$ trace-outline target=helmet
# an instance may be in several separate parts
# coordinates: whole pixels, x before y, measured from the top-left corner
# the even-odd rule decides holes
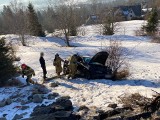
[[[76,55],[79,56],[81,55],[77,52]]]
[[[77,57],[79,55],[75,54],[73,56]]]
[[[26,68],[26,64],[22,64],[21,67],[22,68]]]
[[[59,54],[57,52],[55,56],[59,56]]]

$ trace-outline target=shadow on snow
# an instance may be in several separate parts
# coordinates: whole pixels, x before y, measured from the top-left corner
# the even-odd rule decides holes
[[[127,85],[132,86],[142,86],[147,87],[158,88],[160,87],[160,83],[157,83],[150,80],[145,80],[141,79],[137,80],[119,80],[115,81],[103,79],[99,80],[95,79],[97,80],[89,80],[78,78],[77,79],[69,80],[68,81],[75,84],[85,84],[96,85],[96,83],[99,83],[111,86],[118,86],[116,85],[123,86]]]

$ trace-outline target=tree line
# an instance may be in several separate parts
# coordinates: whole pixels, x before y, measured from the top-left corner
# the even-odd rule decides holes
[[[113,17],[113,9],[115,6],[124,5],[130,5],[140,3],[144,1],[145,0],[120,0],[122,1],[117,0],[113,2],[106,2],[103,0],[88,0],[90,4],[74,4],[73,0],[66,0],[66,2],[62,1],[64,0],[59,0],[59,5],[52,4],[52,0],[50,0],[51,3],[46,9],[42,10],[38,10],[36,11],[32,3],[29,3],[27,7],[25,7],[22,3],[18,3],[17,0],[13,0],[8,6],[4,6],[2,12],[1,10],[0,19],[0,34],[18,34],[23,45],[26,45],[25,39],[24,35],[29,34],[27,35],[39,36],[44,37],[46,32],[53,33],[56,29],[61,30],[64,35],[64,38],[66,42],[67,46],[70,46],[69,41],[69,36],[75,36],[79,33],[77,33],[77,28],[82,25],[86,23],[87,18],[91,15],[98,15],[99,17],[99,24],[103,23],[103,34],[108,35],[114,34],[115,24],[113,24],[119,20],[120,20],[121,16],[119,16]],[[157,6],[160,5],[159,1],[158,0],[154,0],[154,2]],[[151,1],[146,0],[150,6],[154,3]]]

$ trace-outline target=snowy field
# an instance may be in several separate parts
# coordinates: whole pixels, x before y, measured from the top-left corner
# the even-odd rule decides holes
[[[135,31],[139,29],[144,22],[145,21],[128,21],[126,22],[121,22],[119,31],[113,36],[108,36],[98,35],[96,31],[97,26],[86,26],[86,35],[72,38],[71,44],[78,47],[65,47],[64,41],[60,39],[52,37],[38,38],[40,37],[27,37],[29,46],[27,47],[22,46],[21,44],[17,42],[18,37],[15,35],[5,35],[6,39],[15,43],[16,51],[17,51],[16,55],[20,57],[21,61],[17,64],[25,63],[34,69],[36,74],[37,75],[32,78],[39,83],[41,83],[42,75],[42,71],[39,62],[39,56],[40,52],[44,52],[45,55],[44,58],[46,61],[46,67],[48,72],[47,77],[54,76],[55,74],[55,69],[53,63],[54,56],[57,52],[63,59],[67,59],[71,55],[75,53],[82,55],[92,56],[96,53],[109,45],[109,40],[112,39],[121,40],[123,49],[126,53],[126,59],[129,63],[130,73],[131,73],[130,77],[126,80],[116,81],[107,80],[103,79],[99,80],[88,80],[80,78],[69,80],[65,78],[59,79],[55,79],[51,81],[58,81],[60,84],[60,86],[53,88],[49,87],[49,83],[44,83],[52,92],[56,92],[62,95],[69,95],[74,106],[77,107],[82,105],[91,106],[96,106],[102,109],[106,109],[109,103],[119,103],[119,97],[125,95],[135,93],[139,93],[147,97],[151,97],[156,91],[160,93],[160,44],[151,43],[149,38],[145,37],[139,37],[135,36]],[[37,104],[29,104],[30,108],[25,111],[17,110],[13,107],[21,104],[19,103],[13,103],[0,109],[0,118],[3,114],[7,114],[7,120],[12,120],[15,114],[19,114],[23,112],[29,113],[24,117],[29,117],[29,115]],[[14,88],[0,88],[1,100],[8,97],[14,93],[18,89],[13,87]],[[26,97],[28,89],[32,86],[29,86],[22,89],[21,92],[26,93]],[[25,80],[20,77],[24,82]],[[8,92],[4,93],[7,89]]]

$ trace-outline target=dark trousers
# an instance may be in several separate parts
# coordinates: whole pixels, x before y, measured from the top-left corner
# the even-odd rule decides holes
[[[46,70],[46,67],[44,67],[46,66],[42,67],[43,73],[43,77],[45,80],[47,72]]]
[[[32,75],[28,75],[26,81],[26,82],[28,85],[31,80]]]

